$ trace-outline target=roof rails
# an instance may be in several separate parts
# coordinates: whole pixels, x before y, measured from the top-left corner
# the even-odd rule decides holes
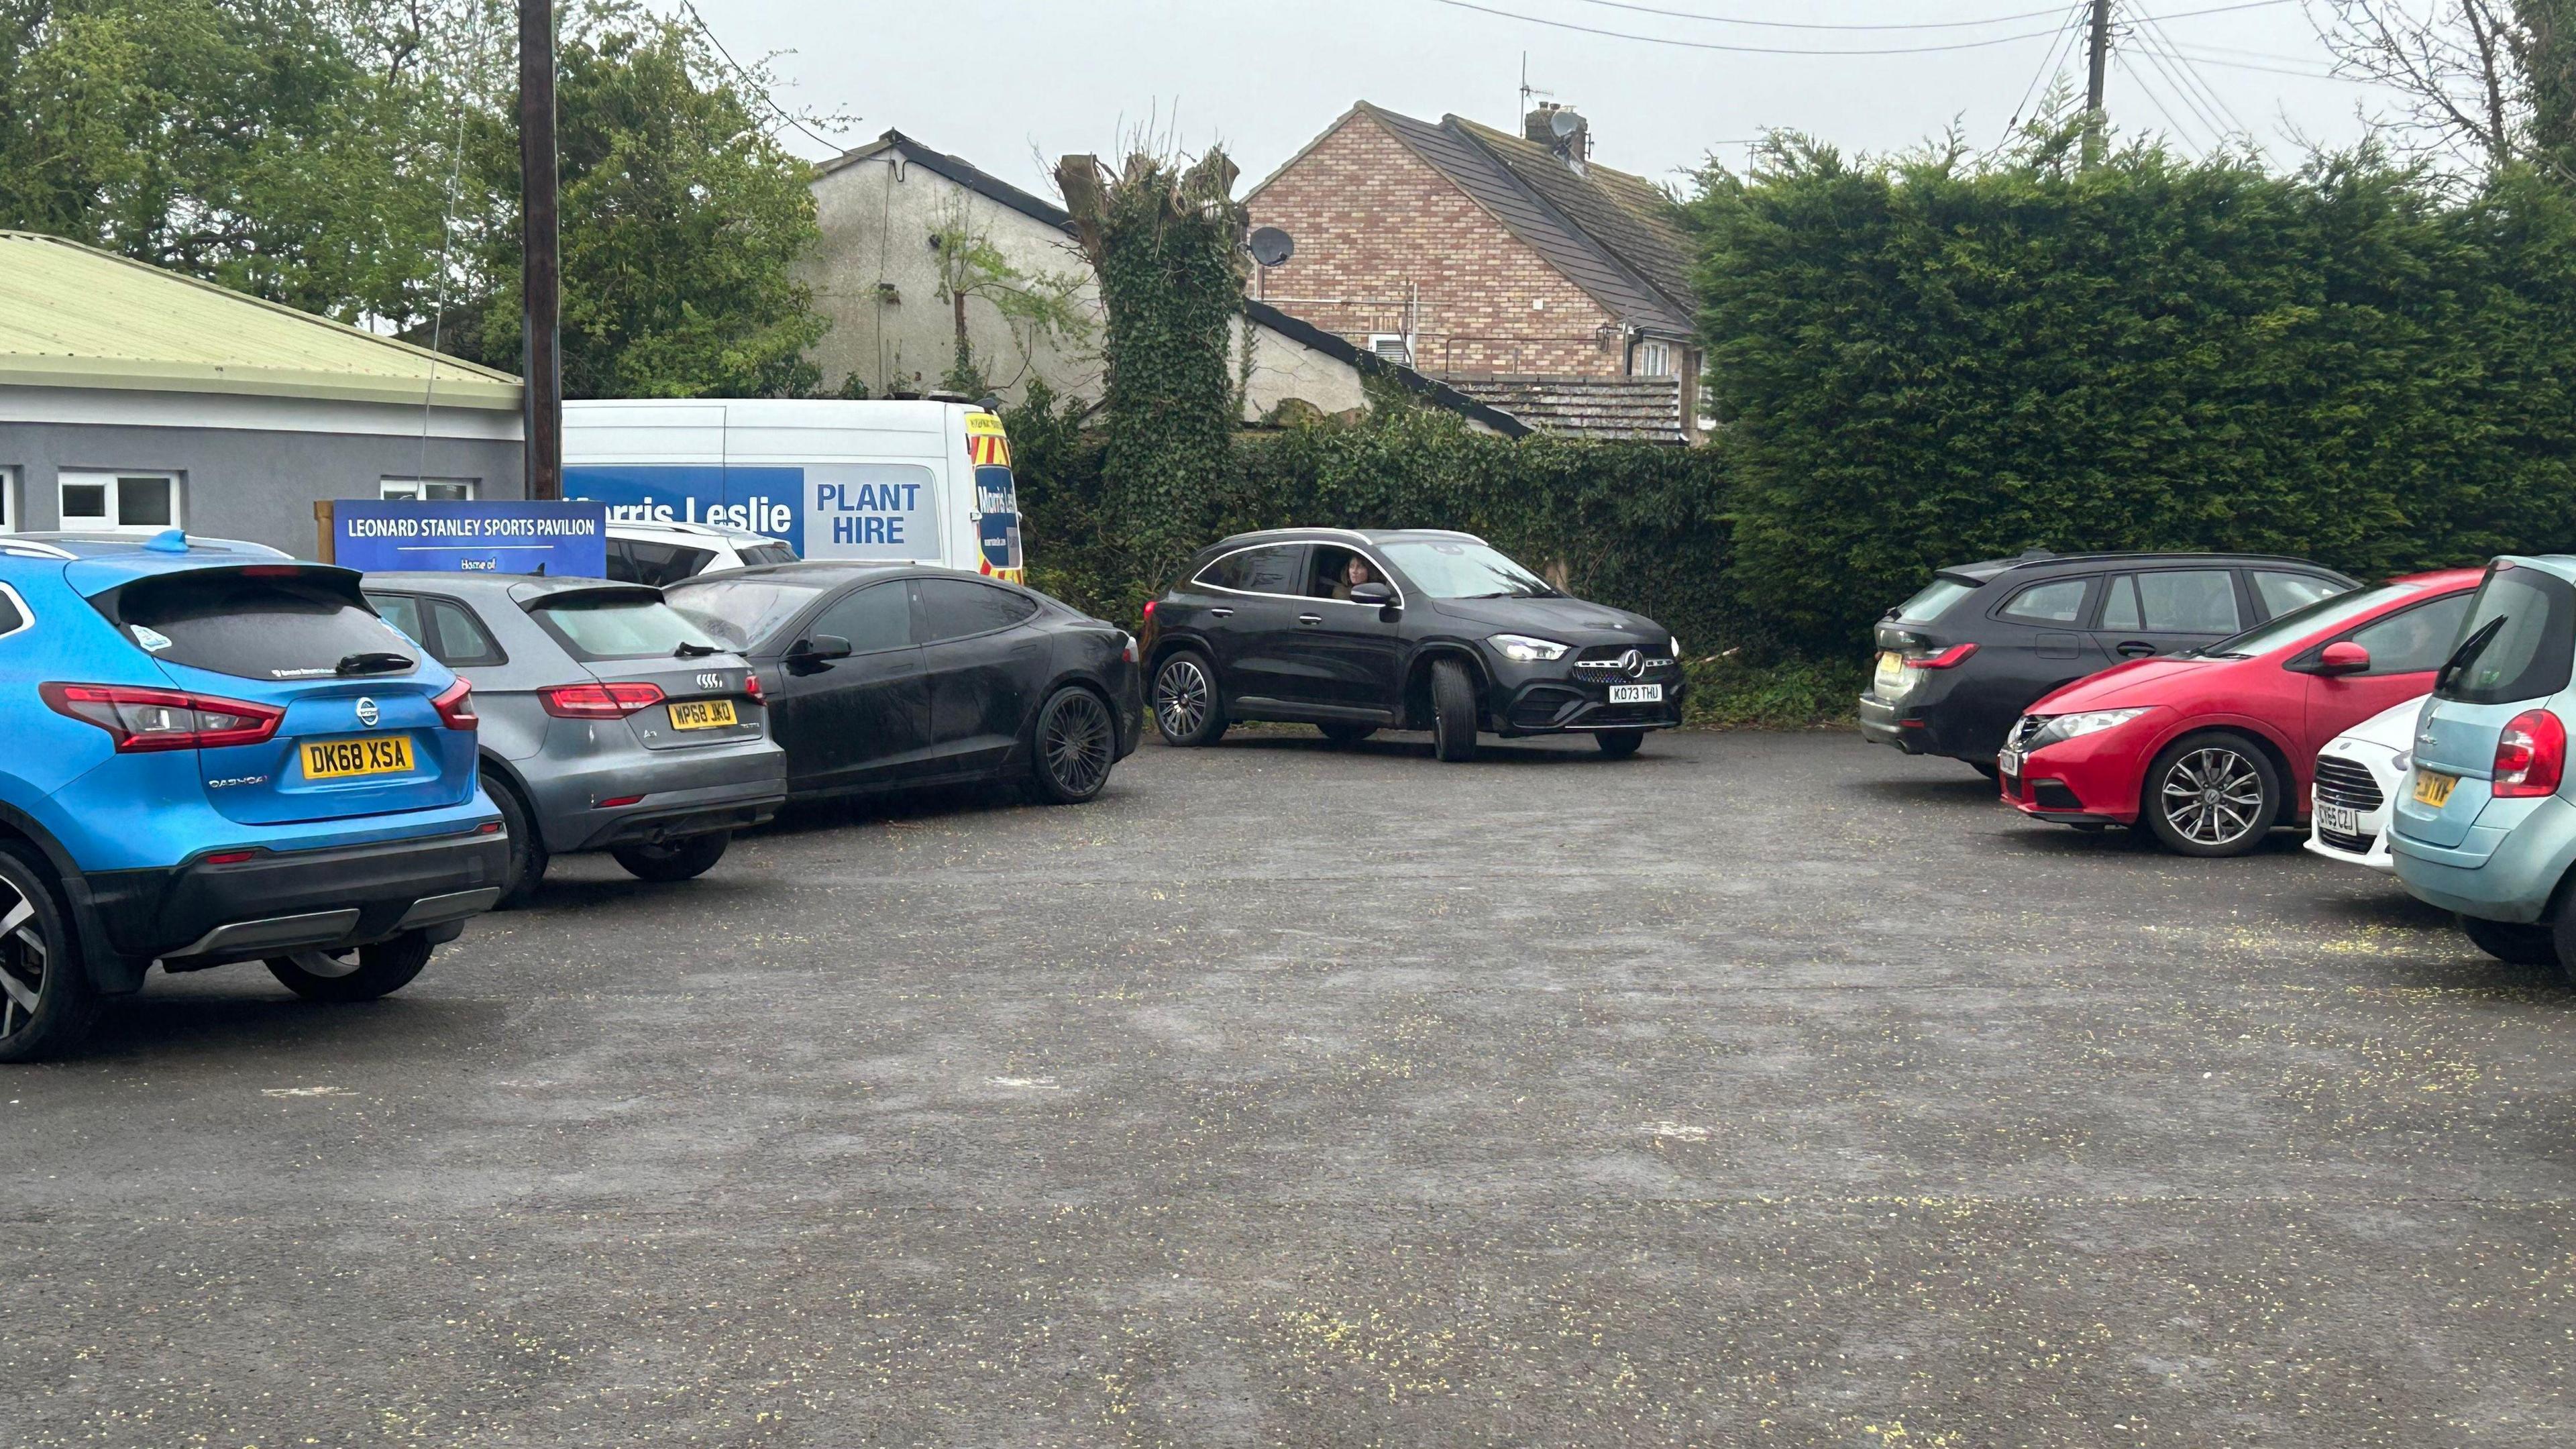
[[[35,540],[0,536],[0,555],[41,558],[57,560],[73,560],[78,556],[55,545]]]

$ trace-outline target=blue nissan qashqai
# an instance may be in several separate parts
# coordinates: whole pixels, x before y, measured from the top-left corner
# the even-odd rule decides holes
[[[402,987],[498,893],[509,853],[497,811],[478,789],[470,687],[383,622],[364,601],[355,571],[297,562],[261,545],[187,538],[175,530],[154,537],[0,536],[0,996],[0,1062],[60,1054],[80,1039],[103,997],[135,992],[155,961],[172,973],[257,959],[300,996],[333,1001],[370,1000]]]

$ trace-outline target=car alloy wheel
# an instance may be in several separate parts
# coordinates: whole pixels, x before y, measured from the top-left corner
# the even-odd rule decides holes
[[[2165,772],[2159,791],[2159,806],[2175,835],[2195,845],[2220,849],[2240,843],[2258,828],[2265,814],[2264,779],[2254,763],[2231,746],[2213,745],[2196,748],[2183,755]]]
[[[1096,696],[1081,688],[1067,688],[1051,701],[1044,715],[1039,734],[1040,768],[1045,772],[1050,794],[1061,801],[1074,802],[1088,799],[1103,787],[1114,760],[1114,730],[1107,710]]]
[[[1213,689],[1197,658],[1182,655],[1165,663],[1155,678],[1154,703],[1157,722],[1167,739],[1177,742],[1195,740],[1205,726],[1213,704]]]
[[[61,1054],[79,1043],[97,1013],[99,998],[75,947],[67,919],[47,877],[32,858],[8,846],[0,846],[0,1062],[32,1061]]]
[[[10,1037],[32,1024],[39,1010],[48,972],[56,966],[56,956],[43,935],[35,901],[5,877],[0,877],[0,1040]]]

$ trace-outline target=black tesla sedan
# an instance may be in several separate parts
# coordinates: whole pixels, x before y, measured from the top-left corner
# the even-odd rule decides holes
[[[1431,729],[1441,760],[1470,759],[1480,731],[1507,737],[1588,732],[1608,756],[1633,755],[1646,732],[1679,724],[1684,687],[1676,638],[1645,617],[1570,597],[1473,535],[1439,530],[1290,529],[1237,535],[1202,550],[1146,611],[1143,640],[1156,725],[1168,743],[1211,744],[1234,721],[1312,722],[1336,742],[1354,742],[1381,728]]]
[[[1875,628],[1876,655],[1871,686],[1857,704],[1863,737],[1910,753],[1954,756],[1992,777],[2007,732],[2033,702],[2066,684],[2127,661],[2201,648],[2298,607],[2358,587],[2356,580],[2303,559],[2250,555],[2170,552],[2061,555],[2034,549],[2018,557],[1945,567],[1914,597],[1888,611]]]
[[[808,799],[985,779],[1024,781],[1039,799],[1074,804],[1098,795],[1116,762],[1135,750],[1144,727],[1136,644],[1124,631],[1025,588],[933,566],[816,561],[735,570],[693,578],[666,590],[667,602],[754,666],[765,697],[772,736],[786,752],[790,798]]]

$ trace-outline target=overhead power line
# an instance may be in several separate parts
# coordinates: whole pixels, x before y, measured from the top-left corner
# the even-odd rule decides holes
[[[1619,31],[1501,9],[1469,0],[1431,0],[1437,4],[1556,29],[1677,48],[1722,52],[1779,55],[1860,56],[1938,53],[1983,48],[2059,34],[2057,28],[1953,42],[1861,48],[1824,48],[1767,46],[1692,40]],[[2179,12],[2158,18],[2177,19],[2290,4],[2297,0],[2242,0],[2235,4]]]
[[[754,75],[734,59],[693,5],[684,1],[681,8],[701,36],[712,45],[746,88],[754,93],[767,108],[782,121],[834,152],[846,149],[841,143],[821,135],[801,120],[780,107]]]

